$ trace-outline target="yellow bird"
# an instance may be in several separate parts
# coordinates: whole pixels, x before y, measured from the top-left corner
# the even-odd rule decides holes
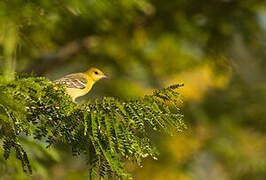
[[[71,96],[73,102],[75,102],[75,99],[88,93],[91,89],[94,84],[101,79],[107,77],[103,72],[96,68],[91,68],[86,71],[87,72],[79,73],[75,73],[67,75],[59,79],[54,81],[54,83],[58,84],[59,83],[63,84],[66,89],[67,93]]]

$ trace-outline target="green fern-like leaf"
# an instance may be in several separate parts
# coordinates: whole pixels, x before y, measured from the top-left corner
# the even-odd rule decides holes
[[[0,84],[0,119],[1,123],[0,130],[1,133],[0,138],[3,142],[4,154],[6,159],[14,148],[17,157],[21,162],[24,170],[30,173],[32,172],[28,157],[26,152],[20,144],[19,138],[22,134],[33,137],[39,140],[44,140],[48,143],[48,147],[56,143],[61,142],[69,145],[72,149],[73,155],[85,154],[88,158],[90,177],[110,177],[114,178],[119,177],[126,179],[130,177],[124,167],[124,161],[129,160],[139,163],[140,165],[143,158],[150,156],[156,159],[157,153],[148,136],[149,129],[161,131],[172,135],[176,132],[181,131],[185,128],[180,111],[178,107],[179,95],[175,90],[183,85],[175,85],[164,89],[156,90],[152,95],[127,101],[122,101],[109,97],[105,97],[101,100],[97,100],[92,104],[75,105],[71,100],[69,96],[65,94],[65,89],[60,85],[56,87],[46,79],[41,77],[33,77],[22,75],[18,75],[14,81]]]

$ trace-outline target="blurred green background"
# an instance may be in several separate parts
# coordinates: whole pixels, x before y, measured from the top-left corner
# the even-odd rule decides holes
[[[84,71],[92,66],[99,68],[112,78],[98,82],[89,94],[79,99],[80,104],[99,97],[112,96],[125,99],[149,94],[153,89],[176,83],[186,84],[180,91],[184,102],[182,109],[185,116],[184,121],[188,126],[188,130],[173,137],[154,135],[154,143],[161,153],[158,160],[146,159],[141,167],[128,163],[127,168],[135,179],[202,180],[253,179],[266,179],[266,37],[266,2],[262,0],[176,0],[169,1],[150,0],[38,0],[1,0],[0,5],[0,71],[11,80],[15,72],[33,73],[53,80],[70,73]],[[45,150],[43,143],[25,140],[24,145],[29,154],[34,173],[30,176],[23,173],[19,162],[12,156],[8,161],[4,160],[1,150],[0,165],[0,179],[86,179],[88,173],[86,164],[83,157],[72,158],[70,150],[62,144]]]

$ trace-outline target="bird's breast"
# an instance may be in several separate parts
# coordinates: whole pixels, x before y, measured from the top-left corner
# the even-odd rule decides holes
[[[86,88],[82,89],[76,88],[67,88],[67,92],[72,98],[74,100],[78,97],[82,96],[88,93],[91,89],[93,85],[93,83],[87,83]]]

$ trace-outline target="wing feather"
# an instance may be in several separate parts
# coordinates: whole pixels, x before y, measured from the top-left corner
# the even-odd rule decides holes
[[[87,80],[83,74],[81,73],[74,73],[76,74],[71,74],[63,77],[59,79],[54,81],[56,84],[60,83],[64,85],[67,88],[72,88],[85,89],[87,84]]]

